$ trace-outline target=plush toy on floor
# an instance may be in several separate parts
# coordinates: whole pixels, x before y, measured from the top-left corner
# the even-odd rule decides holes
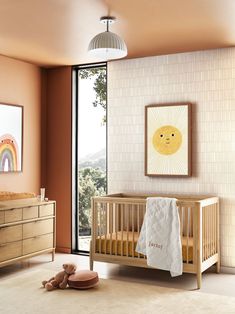
[[[64,289],[66,288],[68,281],[68,277],[73,274],[75,273],[76,269],[77,268],[75,264],[71,263],[65,263],[67,264],[63,264],[63,271],[61,271],[47,281],[45,279],[42,283],[42,285],[47,289],[45,290],[50,291],[57,288]]]

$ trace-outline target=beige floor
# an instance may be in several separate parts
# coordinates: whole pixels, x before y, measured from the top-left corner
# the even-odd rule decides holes
[[[178,277],[172,278],[168,272],[164,271],[131,267],[95,262],[94,265],[94,270],[99,273],[100,278],[106,278],[137,282],[143,282],[147,284],[153,284],[158,286],[175,288],[188,290],[192,290],[196,289],[196,280],[195,275],[188,274],[184,274]],[[33,269],[42,268],[51,270],[52,275],[61,269],[62,264],[67,261],[75,262],[78,266],[78,269],[89,269],[89,258],[85,256],[62,254],[57,253],[54,262],[50,262],[51,258],[48,254],[35,257],[23,262],[1,268],[0,269],[0,279],[13,276],[20,273],[27,272],[29,268]],[[201,292],[202,292],[235,297],[235,275],[231,274],[215,274],[212,268],[203,274],[203,278]]]

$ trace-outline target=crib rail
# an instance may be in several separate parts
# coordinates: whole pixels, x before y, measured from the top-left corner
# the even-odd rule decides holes
[[[202,227],[202,261],[206,261],[207,259],[211,257],[219,251],[219,221],[218,208],[218,204],[210,204],[212,205],[204,206],[202,209],[202,222],[203,220]]]
[[[136,245],[143,221],[146,209],[146,199],[131,199],[112,198],[108,199],[104,197],[97,197],[93,199],[93,237],[94,253],[116,256],[137,258],[142,259],[146,257],[136,252],[135,249]],[[197,208],[194,201],[177,201],[177,205],[179,213],[180,223],[180,231],[182,246],[183,263],[188,264],[196,264],[196,252],[198,244],[198,236],[200,242],[200,234],[194,220],[197,220]],[[202,242],[201,244],[203,257],[203,261],[216,252],[216,235],[215,220],[216,214],[215,205],[209,205],[203,208],[203,214],[202,219],[206,221],[203,224]],[[210,216],[213,217],[212,224],[210,221]]]
[[[135,248],[138,237],[146,210],[145,201],[137,202],[135,204],[123,202],[110,202],[95,200],[93,210],[93,239],[95,239],[95,252],[103,254],[116,255],[128,257],[135,257],[140,258],[141,256],[135,252]]]
[[[136,252],[135,249],[143,222],[146,209],[146,196],[116,195],[118,194],[105,197],[94,197],[92,200],[92,245],[90,255],[91,268],[92,270],[93,260],[118,263],[128,265],[147,267],[146,257]],[[182,245],[183,271],[197,274],[197,285],[199,289],[201,285],[201,273],[212,265],[216,263],[217,269],[219,273],[220,263],[219,219],[219,203],[217,197],[205,197],[193,196],[191,197],[181,197],[177,199],[177,206],[179,214],[180,224],[180,233]]]

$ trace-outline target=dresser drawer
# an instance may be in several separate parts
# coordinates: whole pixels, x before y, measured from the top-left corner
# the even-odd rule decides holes
[[[45,234],[53,232],[53,223],[54,221],[52,217],[51,219],[41,220],[33,222],[23,224],[23,239],[35,237],[36,236]]]
[[[18,257],[20,257],[22,254],[22,241],[16,241],[18,242],[13,242],[5,244],[0,244],[0,262],[1,262]]]
[[[23,255],[29,254],[34,252],[39,251],[50,248],[53,248],[53,233],[49,234],[43,235],[40,236],[37,236],[33,238],[23,240]]]
[[[17,226],[13,226],[0,228],[0,244],[11,242],[14,242],[22,239],[22,225],[15,225]]]
[[[4,211],[0,211],[0,224],[3,224],[4,222]]]
[[[45,204],[47,205],[43,205],[39,206],[39,217],[49,216],[54,215],[54,204]]]
[[[5,223],[8,223],[22,220],[22,208],[17,208],[15,209],[6,210],[5,212]]]
[[[36,218],[38,218],[38,206],[29,206],[31,207],[27,207],[23,208],[23,220],[31,219]]]

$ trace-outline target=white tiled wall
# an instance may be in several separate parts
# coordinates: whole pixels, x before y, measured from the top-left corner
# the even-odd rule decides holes
[[[127,60],[113,61],[108,64],[108,184],[109,192],[132,192],[197,193],[218,195],[221,200],[221,234],[222,262],[223,266],[235,267],[235,48],[228,48],[214,50],[176,54]],[[183,101],[191,102],[193,106],[193,176],[189,178],[153,178],[144,176],[144,105]]]

